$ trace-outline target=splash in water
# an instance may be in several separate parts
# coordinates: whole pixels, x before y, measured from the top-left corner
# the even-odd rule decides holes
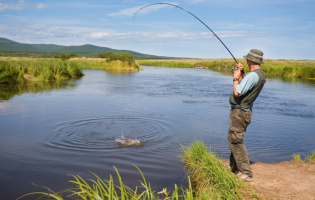
[[[136,139],[131,139],[127,138],[122,135],[120,138],[115,139],[115,141],[119,144],[117,145],[128,146],[136,146],[141,144],[141,141]]]

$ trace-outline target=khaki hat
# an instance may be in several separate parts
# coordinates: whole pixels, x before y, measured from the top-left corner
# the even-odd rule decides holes
[[[245,56],[242,58],[250,60],[256,63],[263,64],[264,64],[263,59],[263,52],[257,49],[251,49],[249,53]]]

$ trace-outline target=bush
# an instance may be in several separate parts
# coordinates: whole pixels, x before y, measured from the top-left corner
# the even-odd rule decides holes
[[[132,65],[135,64],[135,60],[132,54],[128,53],[114,53],[110,55],[107,59],[108,62],[112,61],[119,60],[123,62],[127,62],[126,61],[130,64],[128,65]]]
[[[78,57],[78,55],[73,53],[60,53],[58,54],[57,54],[53,57],[55,58],[59,58],[63,60],[66,60],[71,58]]]
[[[101,58],[108,58],[112,55],[116,53],[113,52],[105,52],[100,54],[96,57]]]

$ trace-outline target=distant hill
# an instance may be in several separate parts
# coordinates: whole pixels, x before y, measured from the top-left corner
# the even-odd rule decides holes
[[[0,38],[0,53],[4,55],[17,56],[26,56],[47,57],[51,57],[55,54],[60,53],[74,53],[80,56],[92,57],[96,57],[98,54],[109,51],[116,52],[125,52],[130,53],[136,58],[142,58],[163,59],[175,59],[175,57],[156,56],[154,55],[144,54],[133,51],[127,50],[118,50],[105,47],[102,47],[88,44],[79,46],[66,46],[50,44],[30,44],[20,43],[4,38]]]

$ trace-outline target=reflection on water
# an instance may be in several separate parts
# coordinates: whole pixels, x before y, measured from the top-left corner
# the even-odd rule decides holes
[[[202,140],[222,158],[228,158],[230,153],[227,138],[230,107],[228,99],[233,87],[232,74],[228,68],[224,74],[204,69],[184,69],[141,66],[145,69],[137,73],[111,73],[101,70],[84,70],[85,77],[74,81],[37,84],[1,89],[1,97],[6,100],[0,103],[0,199],[15,199],[21,195],[41,190],[30,183],[46,186],[56,191],[71,187],[67,181],[71,178],[66,174],[77,174],[85,178],[93,178],[88,170],[98,174],[101,178],[108,179],[109,174],[116,174],[112,166],[117,167],[125,184],[131,187],[138,185],[139,173],[131,164],[137,165],[142,171],[155,190],[159,191],[163,188],[173,188],[174,184],[183,185],[184,170],[178,156],[183,153],[179,144],[187,146],[195,139]],[[302,156],[314,150],[315,138],[315,87],[312,80],[269,78],[253,108],[253,117],[245,135],[245,143],[252,162],[278,162],[291,159],[293,153],[300,152]],[[141,144],[128,146],[134,142]],[[31,196],[22,199],[35,199]]]
[[[8,100],[12,98],[16,95],[19,95],[25,93],[38,93],[45,92],[57,89],[64,89],[69,87],[73,87],[76,85],[75,84],[67,82],[59,81],[53,81],[49,82],[37,82],[25,84],[20,84],[5,86],[0,86],[0,101],[3,100],[7,101]]]

